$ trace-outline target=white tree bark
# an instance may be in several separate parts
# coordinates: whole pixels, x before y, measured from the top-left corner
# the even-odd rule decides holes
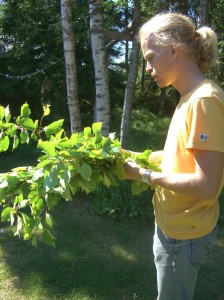
[[[108,67],[105,42],[104,38],[103,23],[103,11],[102,0],[89,0],[90,26],[91,39],[93,60],[94,64],[95,74],[95,79],[96,97],[95,102],[94,121],[101,122],[103,123],[102,128],[102,134],[105,136],[109,134],[110,126],[110,101],[109,90]]]
[[[199,9],[199,27],[201,27],[207,25],[208,25],[209,21],[209,11],[208,13],[209,5],[209,0],[200,0]]]
[[[120,138],[121,146],[124,147],[126,146],[128,134],[129,134],[130,124],[131,119],[132,105],[135,92],[135,86],[138,73],[139,61],[139,53],[140,47],[139,42],[135,39],[135,34],[138,30],[138,25],[140,22],[140,0],[135,0],[134,2],[133,13],[133,17],[135,25],[136,26],[134,31],[131,58],[128,78],[125,93],[121,125],[120,134]]]
[[[66,76],[67,96],[69,112],[70,117],[71,131],[73,133],[81,130],[82,129],[80,112],[78,99],[77,84],[76,64],[75,57],[75,47],[74,36],[72,26],[72,8],[70,0],[61,0],[61,19],[62,25],[63,41],[64,53],[66,69]]]

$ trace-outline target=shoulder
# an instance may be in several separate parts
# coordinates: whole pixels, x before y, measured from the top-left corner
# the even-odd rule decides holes
[[[205,102],[213,100],[214,101],[218,103],[224,108],[224,92],[221,87],[214,82],[215,81],[210,80],[206,79],[208,80],[204,80],[198,88],[193,91],[189,98],[189,104],[194,104],[198,102]]]

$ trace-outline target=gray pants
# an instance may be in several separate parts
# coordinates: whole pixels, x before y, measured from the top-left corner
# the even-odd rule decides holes
[[[200,238],[189,240],[178,240],[170,238],[163,234],[157,225],[155,228],[154,242],[153,246],[154,258],[157,271],[157,276],[158,300],[191,300],[193,299],[198,272],[202,263],[206,258],[209,251],[213,246],[217,236],[217,227],[210,233]]]

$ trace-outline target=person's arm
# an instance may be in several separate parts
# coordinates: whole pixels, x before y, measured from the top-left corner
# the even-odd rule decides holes
[[[166,188],[175,192],[184,194],[192,196],[194,195],[198,197],[205,198],[209,198],[213,197],[217,194],[220,184],[222,177],[224,165],[224,153],[212,151],[208,151],[192,149],[192,153],[194,157],[196,166],[194,173],[190,174],[169,174],[156,172],[152,171],[149,180],[151,184],[160,186]],[[127,179],[141,180],[143,174],[145,170],[138,167],[135,163],[130,163],[129,165],[125,166],[125,170]]]

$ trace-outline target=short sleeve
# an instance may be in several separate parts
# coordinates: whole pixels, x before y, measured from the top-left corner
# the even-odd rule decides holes
[[[211,97],[200,99],[195,101],[190,105],[189,110],[187,116],[187,125],[189,133],[189,137],[186,148],[189,149],[197,149],[224,152],[224,101]]]

